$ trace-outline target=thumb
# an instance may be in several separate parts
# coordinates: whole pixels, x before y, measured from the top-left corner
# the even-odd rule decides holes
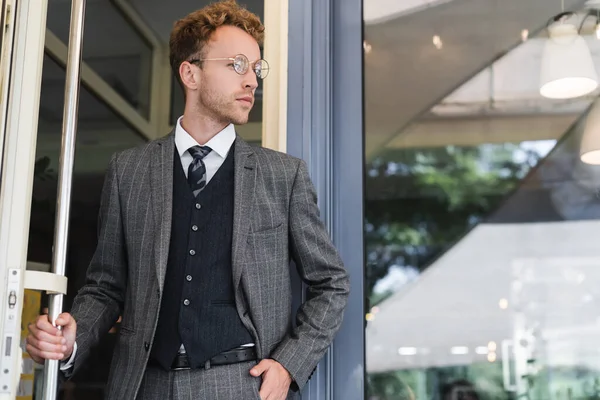
[[[69,330],[73,328],[75,322],[71,315],[68,313],[62,313],[57,317],[56,322],[55,320],[57,326],[62,326],[64,329]]]
[[[250,372],[251,375],[257,377],[261,375],[267,370],[269,369],[270,364],[268,360],[262,360],[262,361],[251,369]]]

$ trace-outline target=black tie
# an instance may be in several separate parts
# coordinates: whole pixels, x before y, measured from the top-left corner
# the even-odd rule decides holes
[[[211,148],[207,146],[194,146],[188,149],[193,158],[193,160],[188,169],[188,182],[195,198],[204,188],[207,182],[206,171],[206,167],[202,159],[211,152]]]

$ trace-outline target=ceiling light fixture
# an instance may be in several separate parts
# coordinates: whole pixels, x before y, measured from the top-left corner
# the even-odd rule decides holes
[[[501,298],[499,301],[499,307],[504,310],[508,308],[508,300],[504,298]]]
[[[432,41],[434,45],[438,50],[442,49],[443,45],[442,41],[439,35],[434,35]]]
[[[549,37],[544,48],[542,58],[540,95],[553,99],[566,99],[579,97],[590,93],[598,87],[598,76],[588,47],[584,39],[580,35],[575,21],[577,17],[573,12],[563,12],[550,20],[547,27]]]
[[[591,165],[600,165],[600,99],[596,99],[589,109],[587,114],[580,146],[580,159],[583,163]],[[600,39],[600,0],[588,0],[585,5],[585,8],[588,9],[588,13],[584,19],[591,15],[595,17],[596,21],[595,29],[596,37]]]
[[[587,115],[583,134],[580,147],[580,158],[582,162],[592,165],[600,165],[600,100],[597,99],[593,104]]]

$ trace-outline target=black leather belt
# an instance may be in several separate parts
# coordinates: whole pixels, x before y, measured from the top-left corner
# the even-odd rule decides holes
[[[247,348],[240,348],[227,351],[213,357],[203,365],[199,367],[208,369],[214,366],[220,366],[255,360],[257,359],[256,352],[254,347],[249,347]],[[183,353],[178,353],[175,358],[171,366],[171,370],[186,370],[191,368],[187,354]],[[155,364],[152,359],[150,361],[151,366]]]

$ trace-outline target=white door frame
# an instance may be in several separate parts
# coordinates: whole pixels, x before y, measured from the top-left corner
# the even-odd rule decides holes
[[[21,370],[21,359],[20,338],[28,239],[39,107],[47,9],[47,0],[19,0],[10,2],[16,5],[16,19],[14,27],[14,39],[8,91],[8,100],[1,111],[5,116],[5,125],[0,126],[0,139],[4,140],[0,189],[0,278],[3,283],[0,287],[0,326],[2,331],[0,349],[0,399],[14,399]],[[15,283],[9,291],[9,279]]]

